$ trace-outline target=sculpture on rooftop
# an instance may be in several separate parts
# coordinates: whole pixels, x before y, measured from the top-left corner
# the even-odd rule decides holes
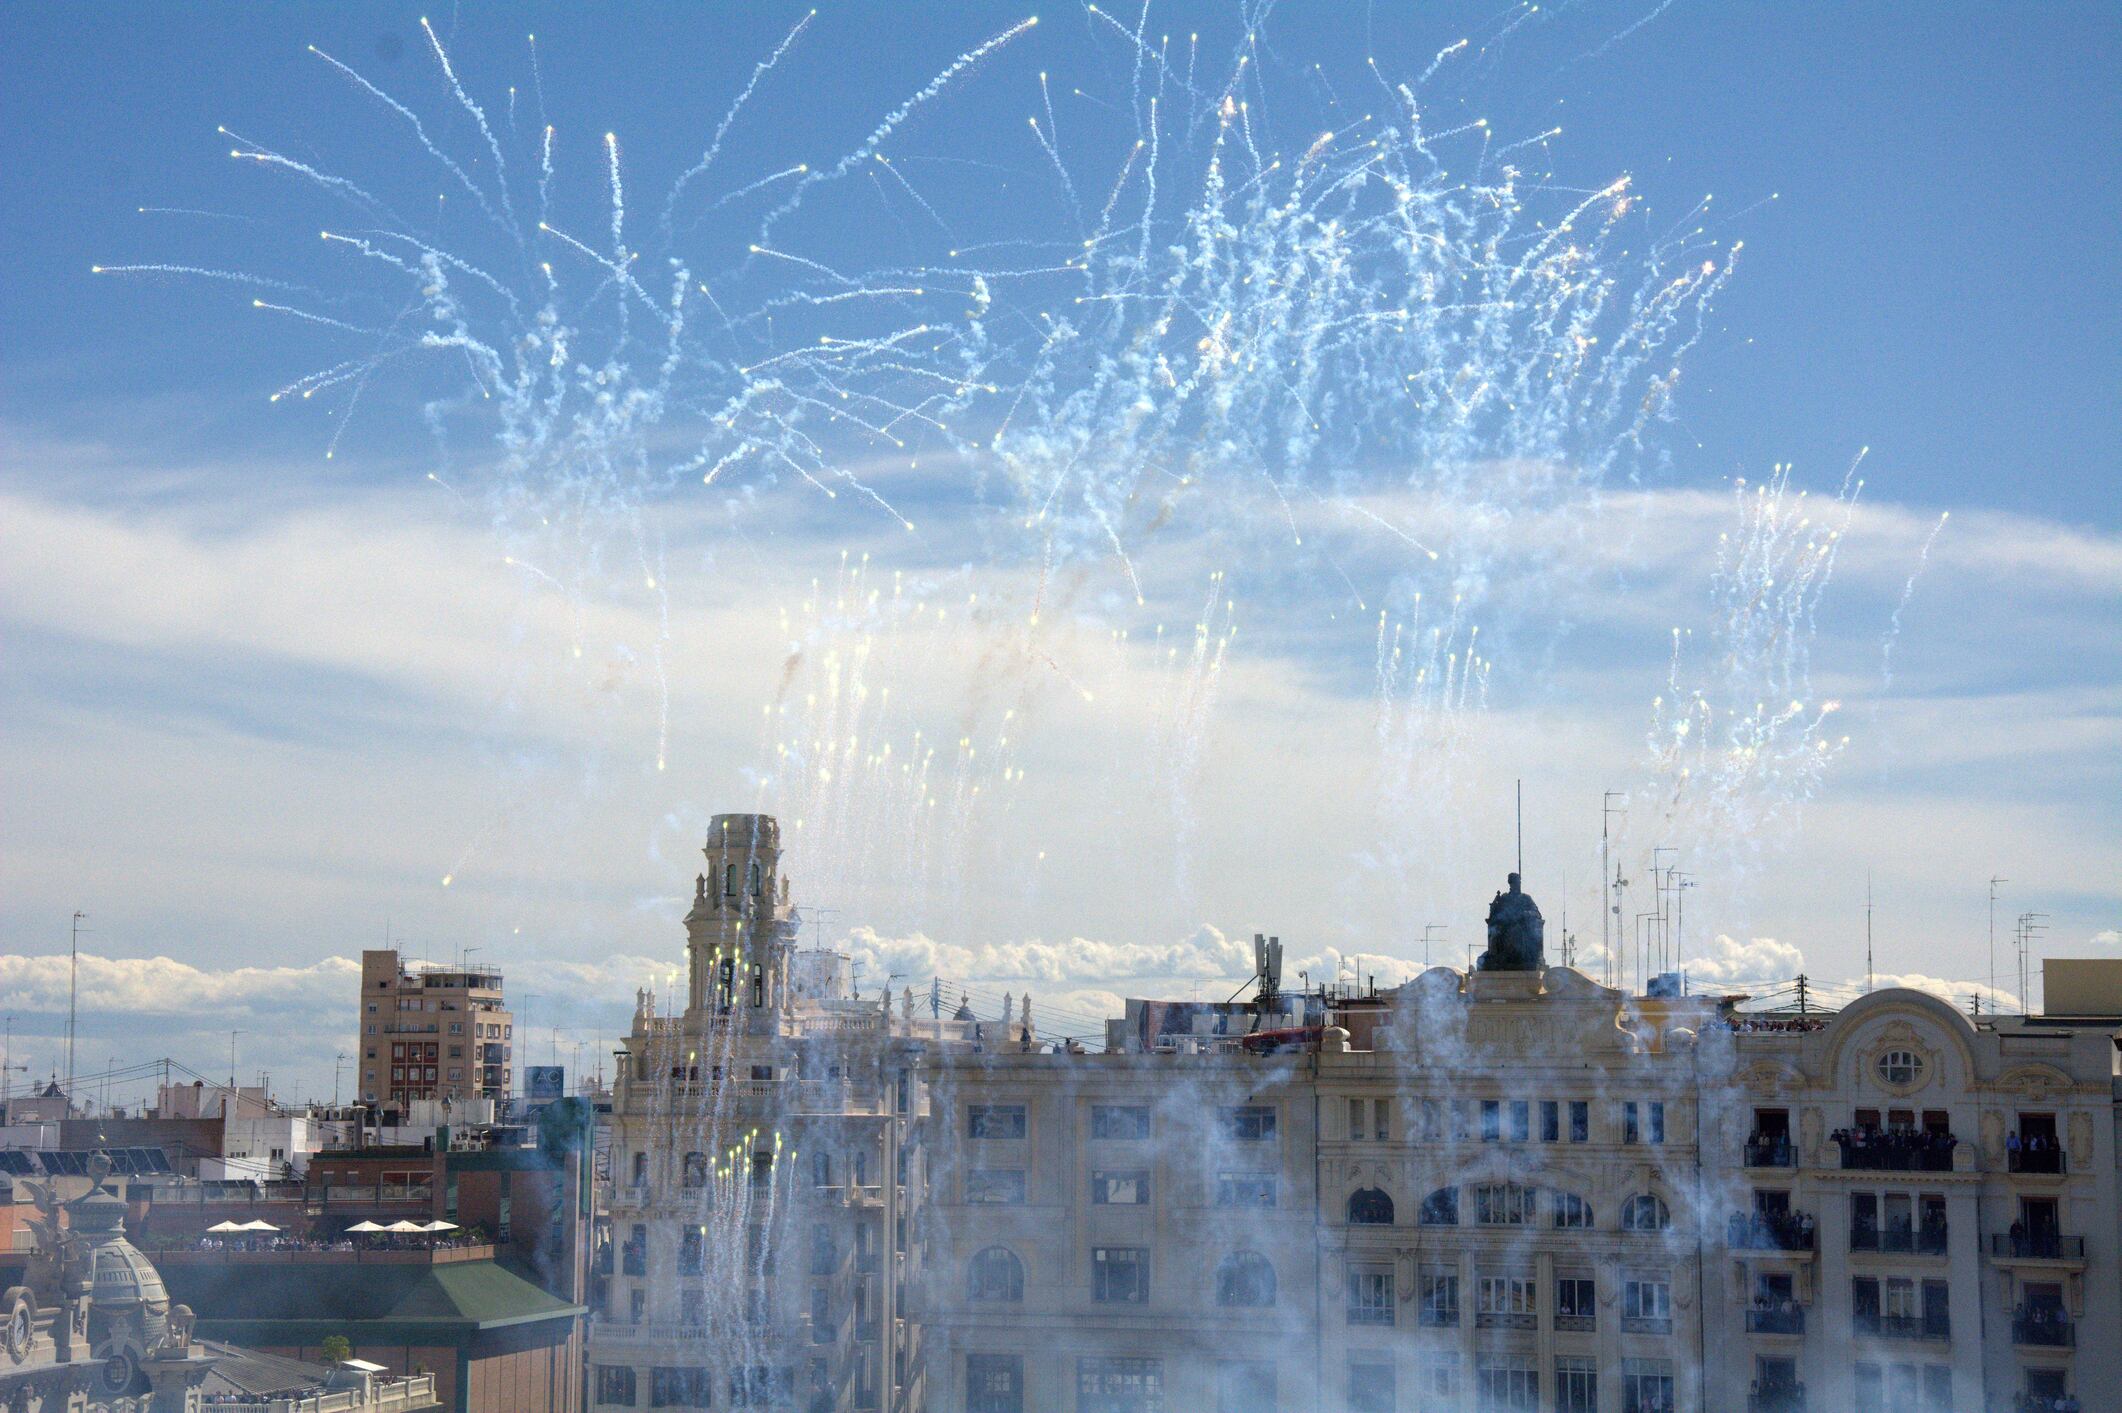
[[[1488,945],[1478,964],[1480,971],[1544,971],[1544,920],[1535,902],[1522,890],[1520,874],[1514,872],[1508,875],[1508,889],[1495,895],[1487,917]]]

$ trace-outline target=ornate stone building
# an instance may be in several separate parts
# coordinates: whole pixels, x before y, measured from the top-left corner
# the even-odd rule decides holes
[[[609,1182],[595,1270],[590,1350],[592,1408],[800,1407],[822,1413],[856,1409],[915,1410],[927,1406],[920,1327],[906,1312],[924,1269],[912,1222],[927,1193],[919,1123],[927,1105],[916,1074],[925,1047],[965,1043],[971,1026],[892,1010],[889,999],[857,1001],[817,953],[801,953],[777,821],[764,815],[715,816],[687,918],[687,987],[683,1008],[663,1015],[644,991],[618,1060],[609,1143]]]

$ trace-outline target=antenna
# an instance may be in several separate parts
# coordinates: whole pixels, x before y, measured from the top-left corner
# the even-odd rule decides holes
[[[1447,925],[1436,923],[1425,923],[1423,934],[1423,961],[1425,968],[1431,966],[1431,937],[1433,932],[1442,932],[1447,930]]]
[[[1868,868],[1865,910],[1865,927],[1867,970],[1867,995],[1875,989],[1873,957],[1873,910],[1872,873]]]
[[[72,1106],[75,1077],[75,1049],[77,1028],[78,974],[78,938],[82,930],[81,923],[89,916],[78,908],[72,915],[70,950],[70,978],[69,1011],[66,1036],[66,1101],[68,1106]]]
[[[1516,781],[1516,872],[1523,878],[1523,822],[1522,777]]]
[[[2030,991],[2029,956],[2037,933],[2046,930],[2048,913],[2028,911],[2019,915],[2017,928],[2018,940],[2019,985],[2022,1017],[2030,1015]]]
[[[1989,947],[1989,983],[1992,1014],[1996,1012],[1996,965],[1995,949],[1996,935],[1996,919],[1995,908],[1998,886],[2010,880],[1993,876],[1989,882],[1988,939]]]
[[[1614,984],[1615,953],[1614,918],[1618,916],[1619,904],[1614,891],[1618,874],[1610,859],[1610,821],[1614,811],[1613,800],[1627,798],[1624,792],[1606,791],[1602,801],[1601,866],[1602,888],[1602,942],[1605,954],[1605,980],[1608,987]]]

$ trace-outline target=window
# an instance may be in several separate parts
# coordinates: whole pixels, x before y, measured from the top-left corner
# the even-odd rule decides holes
[[[1351,1098],[1347,1101],[1349,1114],[1348,1125],[1350,1139],[1354,1141],[1363,1141],[1369,1139],[1369,1101],[1364,1098]]]
[[[1560,1104],[1556,1101],[1541,1101],[1541,1141],[1551,1143],[1560,1142]]]
[[[1220,1172],[1217,1177],[1216,1203],[1219,1207],[1271,1209],[1277,1205],[1277,1176],[1272,1173],[1250,1172]]]
[[[1595,1283],[1591,1277],[1564,1275],[1556,1279],[1556,1315],[1558,1319],[1582,1321],[1595,1319],[1596,1309]]]
[[[706,1408],[712,1404],[712,1379],[707,1369],[694,1367],[658,1367],[651,1370],[651,1407]]]
[[[1533,1413],[1538,1407],[1539,1381],[1537,1368],[1523,1359],[1483,1356],[1476,1361],[1476,1392],[1479,1405],[1484,1411],[1493,1410],[1497,1413]]]
[[[1023,1271],[1020,1259],[1006,1247],[993,1246],[976,1253],[970,1264],[968,1282],[968,1300],[974,1302],[1019,1303],[1023,1297]]]
[[[630,1324],[639,1325],[643,1323],[646,1315],[646,1291],[639,1288],[629,1290],[629,1307],[628,1318]]]
[[[1480,1104],[1481,1140],[1485,1142],[1500,1142],[1502,1131],[1501,1102],[1496,1100],[1482,1100]]]
[[[1351,1413],[1396,1413],[1395,1371],[1392,1365],[1381,1363],[1353,1363],[1349,1366],[1346,1406]]]
[[[966,1358],[967,1390],[967,1413],[1024,1413],[1024,1382],[1021,1356],[1006,1354],[968,1354]]]
[[[1666,1142],[1665,1105],[1662,1101],[1651,1101],[1648,1105],[1649,1129],[1649,1141],[1653,1144],[1662,1144]]]
[[[1224,1137],[1242,1141],[1264,1141],[1274,1138],[1276,1133],[1276,1111],[1274,1107],[1262,1105],[1225,1107],[1219,1114]]]
[[[1150,1136],[1150,1110],[1144,1106],[1111,1106],[1099,1105],[1092,1108],[1091,1138],[1099,1140],[1147,1140]]]
[[[1264,1257],[1252,1251],[1237,1251],[1227,1255],[1219,1262],[1216,1272],[1216,1302],[1219,1306],[1237,1308],[1261,1308],[1273,1306],[1276,1301],[1277,1283],[1273,1265]]]
[[[1443,1225],[1454,1226],[1458,1224],[1458,1191],[1456,1187],[1445,1187],[1434,1190],[1425,1198],[1420,1210],[1419,1221],[1422,1225]]]
[[[683,1229],[678,1259],[678,1270],[681,1275],[698,1275],[702,1273],[704,1250],[704,1228],[697,1226],[688,1226]]]
[[[1146,1248],[1097,1247],[1092,1250],[1093,1300],[1099,1303],[1146,1303],[1149,1295],[1149,1252]]]
[[[1021,1140],[1027,1135],[1026,1110],[1023,1105],[969,1105],[967,1113],[967,1137],[976,1140]]]
[[[1597,1413],[1597,1377],[1595,1360],[1586,1356],[1563,1356],[1557,1358],[1555,1366],[1555,1413]]]
[[[1280,1405],[1277,1395],[1277,1373],[1275,1364],[1267,1361],[1225,1361],[1218,1362],[1217,1381],[1217,1413],[1277,1413]]]
[[[1390,1141],[1391,1131],[1391,1109],[1389,1100],[1381,1098],[1373,1101],[1373,1138],[1379,1142]]]
[[[1091,1178],[1091,1200],[1094,1205],[1147,1205],[1150,1201],[1151,1184],[1150,1173],[1145,1170],[1111,1171],[1093,1171]]]
[[[1626,1359],[1623,1365],[1623,1413],[1662,1413],[1675,1407],[1674,1379],[1669,1361],[1645,1359]]]
[[[1588,1101],[1569,1101],[1569,1142],[1574,1143],[1588,1143]]]
[[[1490,1316],[1531,1316],[1535,1308],[1534,1280],[1530,1277],[1511,1275],[1485,1275],[1479,1278],[1477,1313]]]
[[[1623,1143],[1633,1145],[1641,1142],[1639,1114],[1639,1105],[1632,1100],[1623,1104]]]
[[[816,1187],[828,1187],[832,1185],[832,1155],[829,1149],[819,1149],[813,1151],[811,1159],[812,1185]]]
[[[1348,1322],[1353,1325],[1376,1325],[1389,1326],[1394,1323],[1394,1274],[1390,1269],[1380,1270],[1351,1270],[1348,1275]]]
[[[1023,1169],[972,1169],[965,1173],[965,1201],[969,1204],[1023,1204],[1026,1200],[1026,1175]]]
[[[1076,1413],[1164,1413],[1161,1360],[1148,1358],[1085,1358],[1078,1359]]]
[[[1419,1286],[1420,1304],[1419,1319],[1424,1326],[1450,1327],[1458,1325],[1459,1309],[1459,1277],[1455,1269],[1443,1267],[1423,1269]]]
[[[1899,1088],[1913,1087],[1923,1072],[1924,1064],[1920,1056],[1907,1049],[1894,1049],[1883,1054],[1877,1062],[1877,1074],[1886,1085]]]
[[[1592,1208],[1588,1201],[1577,1194],[1556,1191],[1552,1196],[1553,1204],[1553,1226],[1558,1229],[1590,1229],[1593,1225]]]
[[[704,1187],[707,1181],[707,1162],[704,1154],[697,1152],[689,1152],[684,1155],[682,1166],[682,1184],[684,1188],[693,1189]]]
[[[1476,1224],[1486,1226],[1529,1224],[1533,1220],[1536,1190],[1514,1184],[1483,1184],[1472,1188]]]
[[[1623,1313],[1625,1318],[1648,1320],[1670,1320],[1670,1282],[1662,1277],[1632,1277],[1625,1279],[1623,1290]]]
[[[1530,1140],[1530,1101],[1517,1100],[1510,1103],[1510,1141],[1522,1143]]]
[[[636,1372],[632,1367],[600,1365],[596,1367],[596,1398],[598,1402],[628,1407],[634,1406],[636,1401]]]
[[[1458,1356],[1454,1353],[1433,1351],[1423,1354],[1418,1372],[1418,1392],[1447,1407],[1454,1406],[1458,1392],[1460,1365]]]
[[[1671,1224],[1668,1206],[1654,1194],[1641,1194],[1628,1199],[1622,1210],[1621,1226],[1624,1231],[1646,1232],[1667,1230]]]
[[[1394,1219],[1394,1205],[1390,1196],[1379,1188],[1362,1188],[1352,1193],[1347,1202],[1347,1222],[1352,1225],[1391,1225]]]

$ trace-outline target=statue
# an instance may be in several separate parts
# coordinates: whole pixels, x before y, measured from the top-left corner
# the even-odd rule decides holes
[[[1496,893],[1487,917],[1488,945],[1478,964],[1480,971],[1544,971],[1544,920],[1535,902],[1521,890],[1521,876],[1513,871],[1508,877],[1508,891]]]

